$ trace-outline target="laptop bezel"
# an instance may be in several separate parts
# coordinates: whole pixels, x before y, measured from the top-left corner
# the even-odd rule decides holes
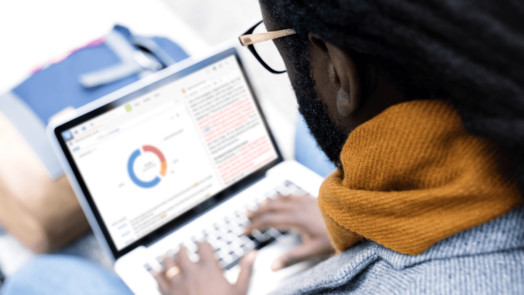
[[[233,196],[252,183],[263,177],[268,170],[280,163],[283,159],[258,100],[236,47],[228,47],[226,49],[191,62],[187,65],[175,69],[169,68],[162,70],[153,77],[148,77],[147,81],[139,81],[127,87],[128,91],[110,94],[100,99],[98,103],[88,105],[73,118],[50,127],[50,134],[61,159],[62,164],[73,186],[84,211],[93,229],[99,240],[103,235],[103,241],[115,260],[141,245],[147,245],[170,233]],[[220,191],[210,198],[192,209],[161,226],[155,230],[125,247],[118,250],[99,212],[95,203],[62,135],[63,132],[86,122],[117,107],[124,105],[129,101],[182,78],[203,68],[233,55],[239,66],[262,120],[265,129],[277,154],[277,158],[245,177]]]

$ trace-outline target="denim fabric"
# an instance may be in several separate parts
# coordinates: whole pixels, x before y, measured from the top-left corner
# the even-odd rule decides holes
[[[126,295],[132,293],[117,275],[88,261],[70,256],[52,255],[43,255],[34,259],[13,276],[8,278],[3,288],[0,292],[1,295],[18,295],[22,294],[27,295],[35,294],[44,295],[59,295],[64,294],[92,295],[96,294],[101,295],[119,294]]]

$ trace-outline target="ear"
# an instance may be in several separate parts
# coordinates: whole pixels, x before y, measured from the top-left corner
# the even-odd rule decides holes
[[[361,102],[359,80],[356,67],[350,55],[344,50],[333,44],[323,40],[316,35],[309,33],[309,39],[312,45],[323,51],[328,61],[326,64],[329,79],[336,91],[336,103],[338,113],[343,117],[347,117],[351,115],[361,107]]]

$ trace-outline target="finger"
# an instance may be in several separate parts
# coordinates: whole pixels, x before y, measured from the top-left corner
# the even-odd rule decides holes
[[[169,291],[171,284],[169,281],[169,279],[165,276],[165,272],[161,271],[160,272],[156,272],[154,273],[154,277],[158,284],[159,289],[161,293],[161,294],[165,295],[169,293]]]
[[[255,229],[262,230],[270,228],[274,228],[280,230],[286,231],[291,230],[300,231],[301,225],[296,221],[300,220],[291,214],[277,213],[268,213],[268,214],[260,216],[252,220],[250,225],[246,226],[245,231],[248,234]]]
[[[171,268],[176,265],[176,264],[173,258],[170,256],[166,254],[163,258],[163,262],[164,270],[167,270]]]
[[[163,275],[169,283],[169,285],[171,285],[176,284],[179,279],[179,274],[182,270],[177,265],[172,257],[166,254],[163,258],[164,271],[162,273]]]
[[[247,212],[247,216],[249,219],[256,218],[261,215],[264,215],[269,213],[287,211],[294,209],[293,203],[287,201],[287,198],[282,197],[277,199],[270,199],[263,202],[256,210]]]
[[[180,267],[182,275],[183,274],[187,274],[191,273],[194,267],[194,264],[190,259],[188,255],[187,250],[185,246],[181,246],[179,251],[177,255],[177,261],[178,267]]]
[[[297,199],[301,197],[294,194],[280,194],[274,199],[284,202],[293,202],[297,200]]]
[[[213,265],[220,269],[219,263],[218,262],[214,254],[214,250],[212,246],[207,242],[203,242],[198,244],[198,248],[197,252],[200,258],[199,264],[200,263],[206,265]]]
[[[239,264],[240,264],[240,272],[237,281],[235,285],[238,290],[239,290],[238,294],[246,294],[248,290],[249,284],[251,278],[253,266],[256,256],[256,251],[251,251],[244,256],[241,260]]]
[[[315,244],[301,244],[279,257],[272,263],[271,268],[274,272],[281,269],[303,261],[317,256],[321,254],[317,248]]]

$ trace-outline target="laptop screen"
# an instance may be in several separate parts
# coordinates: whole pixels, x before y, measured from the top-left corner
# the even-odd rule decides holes
[[[109,106],[102,107],[103,111],[93,112],[98,114],[60,131],[62,145],[67,147],[68,157],[88,199],[94,205],[97,217],[103,224],[105,234],[109,235],[117,252],[136,242],[166,224],[212,198],[220,192],[280,158],[279,153],[268,130],[234,51],[201,62],[116,101]]]

